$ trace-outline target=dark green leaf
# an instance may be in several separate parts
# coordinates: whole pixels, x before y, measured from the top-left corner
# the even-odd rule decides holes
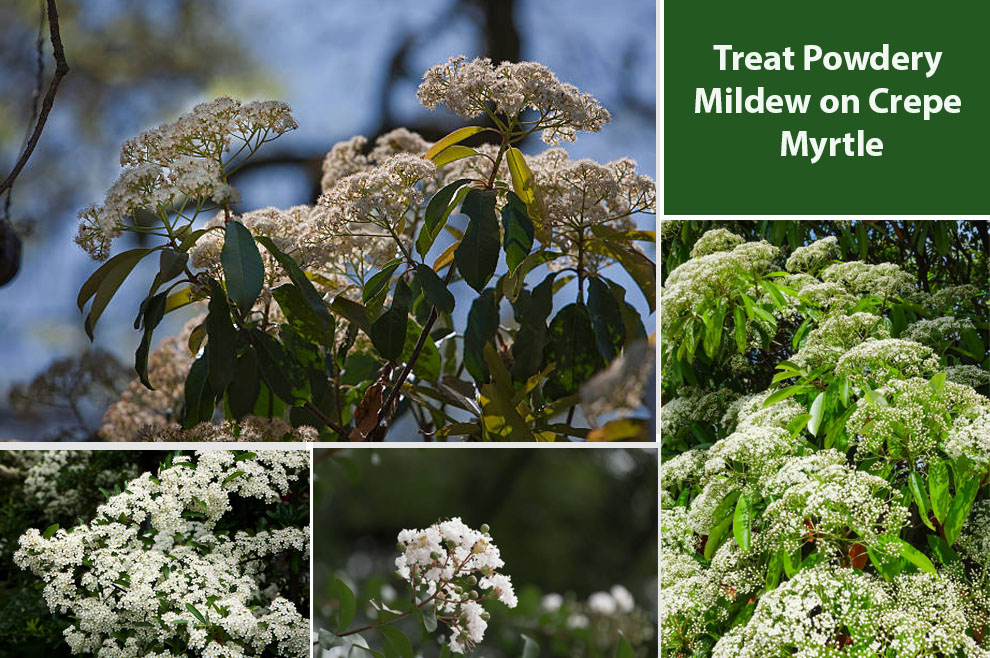
[[[513,364],[511,370],[512,377],[517,381],[524,381],[540,371],[543,361],[543,354],[547,336],[547,319],[552,311],[553,297],[553,283],[556,273],[551,273],[531,291],[521,290],[513,304],[514,316],[520,326],[512,345]]]
[[[459,245],[455,251],[454,258],[457,269],[465,281],[476,291],[481,292],[494,273],[497,265],[500,242],[500,233],[495,211],[496,190],[485,190],[471,189],[465,196],[461,209],[470,219],[467,229]]]
[[[216,280],[210,279],[210,290],[209,313],[206,320],[208,336],[206,351],[209,355],[209,381],[212,391],[216,393],[224,392],[232,379],[236,356],[236,331],[232,323],[230,311],[224,291]]]
[[[397,283],[390,308],[382,314],[371,326],[370,338],[378,352],[388,361],[395,362],[401,356],[407,333],[408,316],[411,299],[411,290],[401,277]]]
[[[540,653],[540,648],[538,643],[529,636],[521,633],[521,635],[523,642],[523,649],[521,658],[537,658]]]
[[[292,283],[299,289],[307,303],[315,313],[323,318],[327,325],[332,326],[332,318],[322,298],[305,273],[293,259],[279,250],[271,240],[264,236],[256,236],[256,241],[264,246],[279,263],[288,275]]]
[[[729,515],[712,529],[706,540],[703,553],[705,558],[710,560],[716,551],[728,534],[733,524],[733,516]]]
[[[418,377],[433,382],[437,382],[441,374],[441,356],[434,340],[428,334],[424,340],[423,346],[413,366],[413,372]],[[398,360],[405,363],[409,362],[416,344],[422,333],[422,328],[414,321],[408,321],[406,328],[406,335],[401,354]]]
[[[50,526],[44,531],[43,536],[44,540],[49,540],[58,530],[60,526],[57,523]]]
[[[402,260],[398,258],[390,261],[383,266],[381,270],[371,277],[365,284],[362,294],[362,301],[366,304],[388,288],[388,284],[392,275],[402,262]]]
[[[235,220],[229,220],[226,225],[224,242],[221,252],[221,259],[227,291],[230,297],[244,314],[250,310],[261,291],[264,281],[264,265],[251,232],[242,224]]]
[[[298,332],[317,345],[332,346],[334,342],[334,326],[332,316],[317,313],[307,302],[302,292],[293,284],[287,283],[272,289],[272,294],[288,321]]]
[[[249,346],[237,359],[232,379],[227,390],[228,402],[232,416],[238,420],[254,411],[256,401],[260,393],[260,384],[257,355],[253,346]]]
[[[960,557],[945,540],[938,536],[933,534],[927,534],[926,539],[933,553],[943,565],[947,566],[960,561]]]
[[[81,288],[77,298],[77,304],[81,312],[89,299],[94,298],[84,322],[85,331],[91,340],[93,339],[93,330],[102,313],[120,286],[140,260],[154,250],[148,249],[133,249],[117,255],[110,259],[94,272]]]
[[[747,328],[744,310],[739,306],[735,306],[733,310],[734,318],[734,331],[737,348],[740,354],[745,354],[747,345]]]
[[[624,634],[620,631],[618,644],[613,658],[635,658],[635,655],[629,643]]]
[[[763,406],[766,408],[773,405],[782,400],[802,392],[813,389],[814,388],[806,385],[793,385],[777,391],[770,395],[766,400]]]
[[[331,601],[336,601],[339,607],[338,624],[338,632],[344,632],[351,623],[356,613],[356,602],[355,597],[352,591],[343,581],[335,577],[331,584],[329,592]]]
[[[151,292],[155,292],[159,286],[169,281],[182,274],[188,261],[188,254],[184,252],[177,252],[170,248],[164,248],[160,253],[160,262],[159,271],[155,279],[151,288]]]
[[[414,276],[424,293],[426,300],[442,313],[451,313],[454,308],[455,299],[443,281],[430,266],[417,263]]]
[[[913,497],[919,509],[919,514],[924,524],[931,529],[935,530],[930,518],[931,507],[925,485],[922,477],[918,472],[914,471],[909,474],[909,487]]]
[[[341,296],[337,296],[330,304],[331,309],[350,322],[354,324],[367,334],[370,334],[371,326],[371,322],[367,310],[364,306],[345,297]]]
[[[204,616],[196,607],[189,603],[185,604],[186,609],[192,613],[201,623],[205,624],[208,622]]]
[[[401,658],[414,658],[412,646],[409,640],[401,631],[394,627],[390,626],[379,626],[375,629],[384,636],[387,644],[395,650]]]
[[[420,256],[425,256],[439,235],[460,198],[467,193],[466,189],[460,190],[463,186],[471,181],[471,179],[459,179],[441,189],[432,197],[425,210],[424,223],[417,238],[415,246]],[[460,189],[457,200],[451,201]]]
[[[190,429],[199,423],[211,420],[214,412],[215,404],[215,398],[209,383],[209,375],[208,352],[204,352],[200,357],[193,362],[186,379],[184,389],[184,410],[183,425],[184,429]]]
[[[626,341],[625,329],[622,319],[621,309],[608,287],[602,280],[595,276],[590,276],[588,280],[588,307],[597,346],[602,356],[606,362],[610,362],[618,355]]]
[[[502,210],[501,215],[504,232],[504,241],[503,246],[507,266],[510,273],[515,271],[532,249],[534,240],[534,226],[529,217],[526,204],[514,193],[510,191],[507,195],[507,200]]]
[[[484,345],[494,339],[499,323],[499,312],[494,289],[486,289],[475,299],[468,314],[467,322],[464,339],[464,354],[463,359],[464,365],[469,374],[479,383],[487,382],[489,375],[483,352]]]
[[[930,559],[911,545],[898,537],[885,535],[876,538],[881,545],[892,546],[896,549],[900,556],[916,566],[922,571],[932,574],[936,574],[936,570]]]
[[[289,405],[307,401],[310,396],[310,385],[307,371],[276,339],[257,329],[251,329],[252,343],[257,351],[259,371],[264,381],[272,392]]]
[[[549,401],[579,392],[579,387],[594,374],[604,368],[605,364],[595,345],[596,340],[588,310],[583,304],[575,303],[562,308],[550,323],[544,360],[546,364],[556,363],[556,368],[548,375],[543,392]]]
[[[420,611],[420,618],[427,633],[435,632],[437,628],[437,622],[435,610],[432,606],[429,605],[424,608],[419,609]]]
[[[153,333],[161,321],[164,315],[167,297],[167,293],[159,293],[148,299],[144,311],[143,319],[144,331],[141,341],[135,353],[135,368],[143,385],[149,389],[154,390],[148,378],[148,359]]]

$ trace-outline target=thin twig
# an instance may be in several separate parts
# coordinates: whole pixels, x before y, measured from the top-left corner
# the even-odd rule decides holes
[[[344,429],[333,421],[330,417],[325,414],[311,402],[306,402],[304,406],[311,413],[316,416],[331,429],[341,436],[346,438],[348,435]]]
[[[47,0],[47,10],[51,39],[56,66],[53,77],[43,100],[34,129],[23,152],[8,176],[0,185],[0,195],[9,190],[32,154],[40,138],[53,104],[58,87],[63,77],[69,72],[60,35],[57,9],[55,0]]]

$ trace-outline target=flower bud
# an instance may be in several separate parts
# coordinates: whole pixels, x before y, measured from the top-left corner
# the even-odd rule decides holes
[[[490,528],[488,524],[482,524],[480,527],[480,532],[484,535],[488,535]]]
[[[469,593],[469,598],[472,600],[477,600],[478,598],[478,592],[475,590],[471,590]]]
[[[486,622],[490,620],[490,615],[487,611],[483,611],[480,616]]]
[[[397,550],[400,552],[405,552],[406,548],[405,544],[401,543],[403,542],[398,542],[396,545]]]
[[[478,581],[477,577],[473,575],[472,575],[466,581],[468,585],[472,586],[477,585]]]

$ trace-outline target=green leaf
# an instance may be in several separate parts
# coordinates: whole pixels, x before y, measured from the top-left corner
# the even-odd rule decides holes
[[[640,289],[649,307],[651,313],[655,311],[656,295],[656,265],[641,251],[637,248],[620,244],[608,238],[609,235],[614,235],[615,231],[604,225],[599,224],[592,227],[592,232],[602,239],[602,246],[605,252],[617,260],[630,276]]]
[[[415,244],[417,252],[423,257],[427,254],[445,225],[451,213],[466,193],[468,189],[461,189],[472,180],[467,178],[454,181],[437,192],[431,199],[425,211],[424,222]]]
[[[234,461],[236,463],[247,460],[256,458],[257,454],[253,452],[244,452],[235,456]]]
[[[192,613],[197,620],[204,624],[208,623],[204,616],[196,607],[189,603],[186,603],[185,606],[188,611]]]
[[[224,291],[216,280],[209,279],[210,290],[209,313],[206,320],[208,336],[206,351],[209,355],[209,381],[212,392],[223,393],[232,380],[236,357],[236,331],[232,323],[230,311]]]
[[[537,658],[540,653],[540,648],[538,643],[529,636],[525,634],[520,634],[523,641],[523,649],[521,658]]]
[[[260,392],[260,384],[257,355],[253,346],[249,346],[237,359],[234,368],[232,380],[227,389],[227,399],[231,414],[233,418],[239,420],[253,411]]]
[[[926,538],[933,553],[944,566],[949,566],[960,561],[960,557],[945,540],[937,535],[927,533]]]
[[[765,591],[768,592],[776,588],[779,583],[781,574],[783,569],[783,550],[779,549],[771,557],[765,579]]]
[[[357,326],[367,334],[370,334],[371,322],[366,308],[361,304],[342,296],[337,296],[330,304],[330,308],[342,317]]]
[[[613,658],[636,658],[632,648],[629,643],[624,634],[620,631],[618,644]]]
[[[423,156],[426,160],[434,160],[436,156],[449,147],[487,129],[482,126],[464,126],[453,131],[435,143]]]
[[[751,502],[749,497],[746,493],[742,493],[738,498],[733,517],[733,533],[737,543],[744,552],[749,550],[751,543],[751,534],[752,512]]]
[[[584,304],[574,303],[562,308],[550,323],[548,334],[549,339],[545,349],[544,364],[556,363],[556,367],[548,376],[543,389],[544,394],[549,401],[579,392],[581,385],[597,372],[604,368],[605,364],[596,346],[596,338],[588,311]]]
[[[825,395],[825,391],[821,391],[813,402],[810,410],[811,416],[808,422],[808,429],[812,435],[817,437],[818,430],[821,424],[822,418],[824,411],[823,407]]]
[[[308,372],[279,341],[259,329],[250,330],[251,340],[257,351],[259,372],[269,389],[285,403],[293,405],[307,401],[311,394]]]
[[[144,248],[130,250],[117,255],[110,259],[94,272],[81,288],[77,298],[77,306],[82,311],[87,301],[92,297],[93,301],[85,320],[84,327],[89,339],[93,340],[93,330],[104,310],[113,297],[120,286],[138,263],[153,250]]]
[[[733,524],[734,518],[732,514],[724,519],[714,527],[707,537],[703,553],[705,558],[710,560],[719,546],[728,534]]]
[[[889,580],[894,579],[901,571],[900,561],[892,558],[876,549],[872,546],[867,546],[867,551],[870,559],[874,566],[884,579]]]
[[[982,361],[986,355],[986,348],[982,339],[979,333],[972,329],[964,329],[961,333],[963,340],[967,347],[969,352],[973,353],[975,361]]]
[[[882,544],[889,545],[894,545],[902,558],[913,564],[922,571],[932,574],[936,574],[936,570],[929,558],[905,541],[897,537],[886,535],[878,537],[878,541]]]
[[[51,539],[59,529],[59,524],[57,523],[50,526],[44,531],[43,536],[44,539],[47,540]]]
[[[940,394],[943,389],[945,384],[947,373],[945,372],[942,372],[935,374],[929,382],[929,385],[936,394]]]
[[[737,348],[740,354],[745,354],[747,345],[747,329],[745,315],[743,308],[736,305],[733,310],[734,318],[734,331]]]
[[[199,423],[208,421],[212,419],[215,407],[215,398],[209,383],[209,366],[208,362],[209,352],[204,352],[191,366],[184,385],[184,406],[183,425],[184,429],[190,429]]]
[[[246,472],[242,470],[238,470],[226,476],[222,482],[222,486],[245,474]]]
[[[263,262],[252,234],[243,224],[235,220],[229,220],[226,225],[224,242],[221,252],[221,259],[227,291],[230,297],[244,314],[249,311],[263,288],[265,270]]]
[[[410,641],[401,631],[394,627],[390,626],[377,626],[376,630],[384,636],[387,644],[391,646],[398,654],[402,658],[414,658],[413,650]]]
[[[178,252],[170,248],[163,248],[160,253],[159,271],[151,287],[152,294],[157,290],[159,286],[173,279],[183,273],[189,257],[187,253],[183,252]]]
[[[494,339],[499,323],[499,313],[494,289],[485,289],[473,302],[468,315],[464,339],[464,350],[463,361],[465,368],[472,377],[480,384],[488,381],[489,376],[483,353],[484,344]]]
[[[362,294],[362,302],[366,304],[371,300],[378,296],[383,290],[387,290],[388,284],[392,275],[402,262],[402,259],[396,258],[384,265],[381,270],[371,277],[365,284]]]
[[[782,309],[787,306],[787,304],[779,289],[769,280],[764,279],[759,281],[759,285],[765,289],[769,294],[774,303],[778,309]]]
[[[588,307],[597,346],[600,353],[607,363],[617,357],[626,341],[625,327],[623,323],[622,313],[618,303],[611,293],[609,288],[598,276],[590,276],[588,280]]]
[[[444,282],[431,267],[417,263],[414,276],[424,293],[426,300],[442,313],[449,313],[453,311],[455,302],[454,298]]]
[[[328,325],[332,326],[332,318],[322,298],[309,279],[293,258],[279,250],[267,236],[256,236],[255,240],[266,248],[279,263],[289,276],[291,282],[297,287],[312,310]]]
[[[338,578],[334,578],[329,589],[329,595],[331,600],[337,601],[339,606],[338,625],[338,632],[344,632],[351,623],[356,613],[356,599],[351,589],[343,581]]]
[[[970,477],[968,478],[957,478],[956,493],[952,500],[947,513],[943,530],[946,541],[951,545],[955,543],[958,538],[978,492],[981,479]],[[962,480],[961,487],[957,480]]]
[[[782,562],[785,574],[790,578],[793,578],[799,570],[801,562],[801,550],[800,547],[792,552],[786,552],[781,549]]]
[[[437,622],[435,609],[431,606],[427,606],[424,608],[419,608],[419,616],[426,632],[429,633],[435,632],[437,628]]]
[[[287,320],[299,333],[315,344],[329,347],[334,344],[334,326],[332,316],[317,313],[307,302],[302,292],[293,283],[286,283],[271,290],[271,292]]]
[[[435,383],[440,379],[442,362],[440,353],[433,339],[427,334],[422,348],[413,366],[413,372],[418,377]],[[406,335],[399,361],[408,363],[412,356],[412,352],[422,332],[422,327],[411,319],[406,326]]]
[[[499,413],[506,421],[510,428],[509,441],[532,441],[532,433],[524,420],[520,415],[513,400],[515,393],[509,373],[497,352],[493,344],[489,342],[484,345],[483,354],[493,382],[482,387],[483,393],[493,401]]]
[[[459,145],[452,145],[442,150],[433,157],[434,164],[439,167],[443,166],[452,162],[469,157],[479,155],[479,152],[470,147]]]
[[[391,307],[386,311],[372,324],[370,337],[375,347],[384,359],[394,363],[401,356],[407,333],[408,316],[411,299],[411,290],[402,278],[399,278],[393,297]]]
[[[813,390],[813,387],[801,384],[786,387],[771,394],[766,400],[763,406],[765,408],[769,407],[787,398],[803,392],[807,390]]]
[[[924,524],[934,531],[935,529],[929,517],[931,506],[922,476],[918,472],[914,471],[909,474],[909,487],[913,497],[919,509],[919,514]]]
[[[500,242],[500,231],[495,212],[496,190],[485,190],[471,189],[465,196],[460,210],[471,219],[463,237],[454,254],[454,260],[458,271],[466,282],[476,291],[481,292],[494,273],[497,265]]]
[[[929,465],[928,480],[928,485],[933,512],[939,523],[944,523],[946,518],[950,501],[948,467],[945,461],[939,460]]]
[[[529,216],[541,233],[545,233],[543,225],[544,217],[535,194],[535,178],[519,148],[511,147],[506,152],[506,159],[512,182],[514,192],[527,206]],[[545,235],[540,240],[546,242]]]
[[[506,264],[510,273],[513,273],[529,254],[532,249],[534,241],[534,226],[528,214],[526,205],[514,192],[507,192],[507,201],[502,210],[501,215],[504,232],[504,238],[503,247],[505,255]]]
[[[543,363],[543,354],[547,336],[547,319],[552,310],[553,298],[553,283],[556,273],[552,272],[530,292],[526,290],[521,290],[512,304],[515,318],[520,326],[513,341],[512,348],[513,362],[511,370],[512,377],[517,381],[525,381],[540,371]]]
[[[148,389],[154,390],[148,378],[148,358],[154,331],[160,323],[164,315],[167,297],[166,293],[158,293],[148,299],[143,316],[144,332],[140,343],[135,353],[135,368],[143,385]]]

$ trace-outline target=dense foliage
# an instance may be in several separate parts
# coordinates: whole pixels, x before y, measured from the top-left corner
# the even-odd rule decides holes
[[[198,440],[259,438],[382,440],[395,420],[408,412],[422,437],[485,440],[623,439],[652,437],[649,419],[633,415],[644,401],[652,352],[642,320],[607,269],[615,264],[628,272],[653,310],[656,266],[634,243],[655,241],[655,232],[637,230],[633,216],[655,210],[655,185],[627,158],[603,164],[573,159],[560,147],[525,157],[516,144],[536,132],[549,144],[574,140],[578,131],[599,131],[610,116],[595,99],[560,81],[545,67],[529,62],[499,64],[457,57],[426,72],[418,97],[427,108],[445,106],[460,116],[490,123],[459,128],[434,144],[403,128],[379,138],[369,153],[363,136],[335,145],[324,162],[323,193],[316,205],[235,213],[238,195],[229,178],[268,142],[297,127],[287,105],[273,101],[245,104],[221,98],[123,144],[123,172],[102,203],[80,212],[79,244],[103,264],[82,287],[77,300],[89,335],[119,287],[143,258],[157,257],[160,267],[134,322],[144,335],[134,359],[139,380],[110,412],[101,435],[110,439]],[[190,323],[180,345],[172,341],[152,354],[153,333],[167,313],[196,302],[207,312]],[[141,234],[151,244],[109,256],[113,245],[124,232]],[[555,298],[569,281],[576,282],[576,298],[556,309]],[[620,388],[592,381],[598,373],[626,380]],[[466,284],[472,298],[458,300],[450,289],[457,281]],[[579,402],[591,428],[573,421]],[[470,147],[463,143],[474,136],[493,140]],[[469,219],[462,230],[453,218],[459,211]],[[211,426],[220,406],[226,423]]]
[[[389,655],[447,656],[451,651],[495,658],[513,656],[651,657],[656,655],[657,451],[589,450],[315,450],[315,465],[314,613],[325,658],[348,655],[353,644]],[[456,574],[468,555],[467,573]]]
[[[308,654],[309,511],[308,452],[232,452],[168,453],[158,465],[140,473],[164,455],[150,452],[42,451],[2,453],[4,485],[21,499],[5,500],[2,551],[4,641],[37,655],[89,654],[103,657],[152,656],[303,656]]]
[[[839,656],[954,657],[989,655],[990,591],[988,510],[990,505],[990,358],[987,353],[987,224],[979,221],[729,222],[664,222],[660,225],[664,282],[661,291],[661,435],[664,463],[661,472],[661,635],[664,656]]]

